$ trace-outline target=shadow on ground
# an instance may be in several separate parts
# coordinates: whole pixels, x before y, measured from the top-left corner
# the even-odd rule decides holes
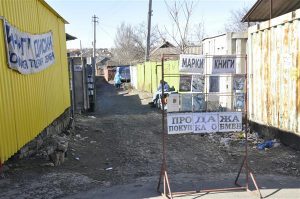
[[[113,84],[111,84],[105,81],[104,77],[97,77],[96,80],[97,98],[96,96],[97,102],[96,109],[95,113],[90,113],[100,117],[107,117],[113,115],[133,115],[146,114],[150,112],[154,112],[158,110],[156,110],[147,105],[142,105],[141,100],[142,100],[138,94],[133,95],[129,94],[127,90],[121,89],[116,89]]]

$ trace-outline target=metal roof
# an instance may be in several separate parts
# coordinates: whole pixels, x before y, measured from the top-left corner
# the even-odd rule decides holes
[[[203,39],[202,38],[202,42],[206,40],[215,38],[226,35],[226,33],[222,33],[224,34],[214,35],[216,36],[207,37]]]
[[[72,40],[74,40],[78,38],[76,37],[75,37],[67,33],[66,34],[66,39],[67,41]]]
[[[258,0],[243,18],[241,22],[257,22],[269,20],[271,19],[290,12],[300,8],[300,0]]]

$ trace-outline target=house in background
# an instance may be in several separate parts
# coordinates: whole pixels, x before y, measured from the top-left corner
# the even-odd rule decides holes
[[[110,59],[109,57],[104,57],[100,56],[102,57],[97,57],[96,64],[96,76],[99,76],[104,75],[104,67],[105,67],[107,63]]]
[[[116,67],[120,64],[117,62],[112,60],[108,60],[110,61],[107,61],[105,66],[103,68],[104,73],[104,77],[107,82],[114,80],[114,78],[116,71]]]
[[[177,60],[180,54],[180,50],[174,46],[174,45],[167,41],[164,41],[163,43],[158,46],[152,51],[151,50],[150,57],[150,61],[161,61],[161,58],[163,54],[172,54],[175,56],[169,56],[168,59],[175,60]]]
[[[200,45],[191,45],[187,46],[185,50],[185,54],[196,54],[200,55],[204,53],[202,53],[203,51],[201,43]]]

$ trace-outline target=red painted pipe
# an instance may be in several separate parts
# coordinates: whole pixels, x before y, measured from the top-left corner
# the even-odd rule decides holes
[[[1,159],[0,160],[0,176],[3,172],[3,165]]]

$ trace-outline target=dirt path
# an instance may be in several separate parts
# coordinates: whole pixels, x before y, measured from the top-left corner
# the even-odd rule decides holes
[[[76,117],[76,127],[69,137],[69,147],[68,156],[65,163],[58,167],[40,166],[47,161],[38,157],[33,157],[20,161],[9,161],[10,168],[6,173],[6,178],[0,181],[1,198],[57,198],[92,189],[96,187],[109,187],[115,185],[120,185],[134,182],[142,178],[158,177],[161,161],[161,115],[158,110],[150,108],[147,104],[151,99],[151,95],[135,91],[127,92],[117,90],[101,77],[97,79],[97,101],[96,112]],[[234,134],[190,135],[173,135],[168,137],[168,166],[170,175],[181,174],[191,174],[216,176],[220,174],[235,174],[240,166],[243,157],[244,141]],[[266,151],[259,151],[251,143],[249,148],[250,156],[250,164],[257,175],[262,174],[296,176],[300,177],[300,153],[281,145]],[[221,141],[228,140],[225,144]]]

